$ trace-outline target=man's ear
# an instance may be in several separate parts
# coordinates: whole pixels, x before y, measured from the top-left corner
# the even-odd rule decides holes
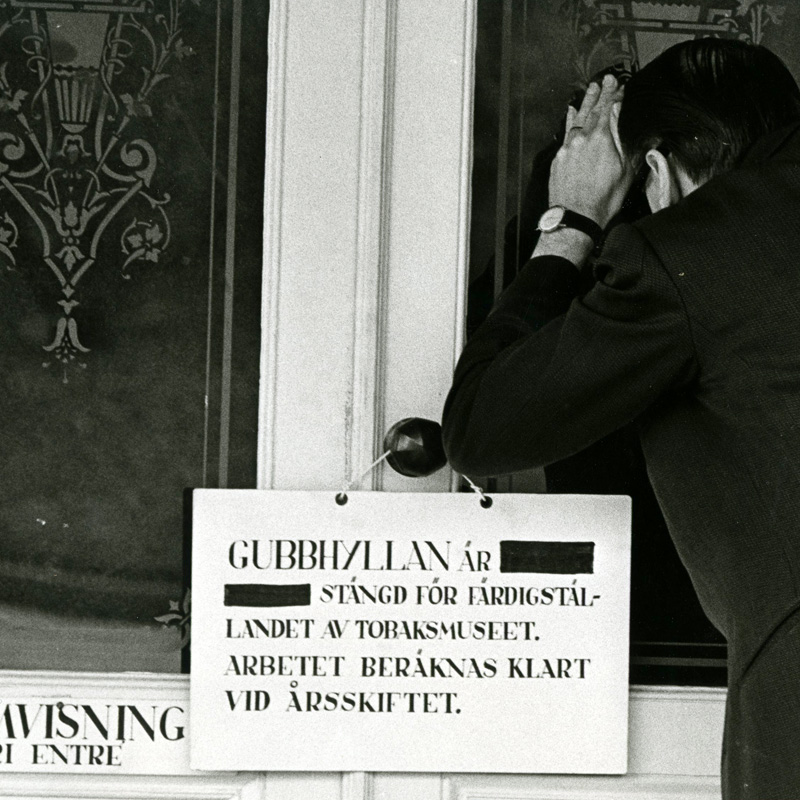
[[[682,188],[667,157],[657,149],[650,149],[645,156],[645,160],[650,169],[650,173],[647,180],[645,188],[648,201],[652,212],[657,212],[674,204],[682,198],[683,194]]]

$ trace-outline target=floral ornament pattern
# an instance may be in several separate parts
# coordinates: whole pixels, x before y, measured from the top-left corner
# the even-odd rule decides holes
[[[7,269],[11,269],[16,265],[16,261],[13,251],[17,246],[19,235],[18,228],[12,219],[6,211],[0,219],[0,255],[5,256]]]
[[[23,102],[28,95],[28,92],[21,90],[12,91],[6,77],[7,63],[0,64],[0,113],[6,112],[19,113]]]
[[[739,0],[735,18],[737,29],[739,33],[739,37],[755,44],[761,44],[765,30],[770,24],[778,25],[782,24],[786,8],[784,5],[772,4],[755,0]]]
[[[136,261],[158,263],[161,253],[168,247],[170,235],[170,227],[168,219],[162,210],[162,223],[153,220],[141,221],[135,219],[123,233],[121,239],[121,250],[127,257],[122,267],[123,277],[129,279],[130,275],[126,272],[128,265]],[[156,207],[161,211],[161,206]]]
[[[180,648],[182,649],[189,644],[191,636],[191,590],[187,588],[182,601],[169,600],[169,613],[167,613],[156,617],[153,619],[166,627],[175,627],[179,628],[181,635]]]
[[[65,0],[54,10],[38,0],[0,0],[0,247],[0,259],[10,270],[18,266],[17,254],[22,217],[38,239],[37,251],[26,260],[28,269],[44,269],[60,290],[54,338],[41,346],[51,359],[42,365],[60,364],[65,383],[69,366],[85,367],[90,348],[81,343],[80,319],[72,312],[81,305],[80,284],[97,269],[108,270],[108,248],[100,249],[111,231],[122,229],[118,267],[126,280],[134,263],[158,264],[171,239],[170,224],[165,209],[171,196],[156,191],[154,181],[159,158],[148,136],[156,110],[153,101],[159,87],[170,78],[170,70],[195,53],[184,37],[186,14],[202,0],[130,0],[110,6]]]

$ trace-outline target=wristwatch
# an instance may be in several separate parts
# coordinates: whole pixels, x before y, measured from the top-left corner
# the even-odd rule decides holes
[[[550,208],[540,217],[537,230],[543,233],[550,233],[562,228],[573,228],[590,236],[596,246],[599,242],[603,233],[601,226],[590,218],[559,205],[555,205]]]

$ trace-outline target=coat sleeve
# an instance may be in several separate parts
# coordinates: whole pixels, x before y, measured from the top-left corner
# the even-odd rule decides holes
[[[543,466],[573,454],[635,418],[667,392],[686,386],[696,374],[696,362],[689,321],[680,294],[651,247],[635,227],[624,225],[613,230],[595,266],[596,285],[583,297],[577,297],[579,274],[571,262],[555,257],[533,258],[499,300],[486,322],[470,339],[458,363],[443,415],[443,436],[448,459],[455,470],[474,476],[500,474]]]

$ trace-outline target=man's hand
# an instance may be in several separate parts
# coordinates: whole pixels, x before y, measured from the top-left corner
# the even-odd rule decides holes
[[[589,217],[605,227],[619,210],[634,178],[634,171],[624,155],[618,133],[618,120],[623,91],[614,76],[606,75],[601,86],[595,83],[589,85],[579,111],[570,107],[567,117],[565,140],[551,166],[549,189],[549,205],[560,205]]]

